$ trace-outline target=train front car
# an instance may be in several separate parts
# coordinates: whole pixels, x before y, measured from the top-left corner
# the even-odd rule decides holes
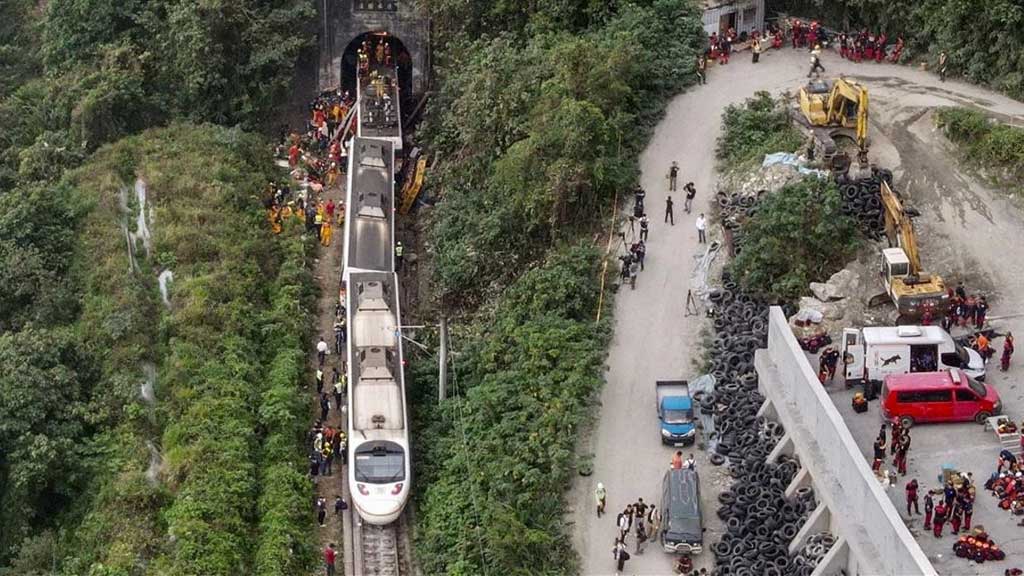
[[[402,348],[398,330],[399,307],[396,275],[392,273],[372,272],[351,272],[348,277],[349,306],[347,312],[350,329],[349,356],[349,483],[354,507],[366,523],[381,525],[388,524],[399,518],[408,498],[411,472],[405,399]]]

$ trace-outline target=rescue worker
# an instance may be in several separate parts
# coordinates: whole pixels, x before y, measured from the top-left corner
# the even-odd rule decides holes
[[[941,537],[944,524],[946,520],[947,509],[944,502],[940,501],[934,510],[934,517],[932,526],[934,537],[939,538]]]
[[[345,319],[337,316],[333,324],[333,329],[335,340],[335,353],[340,355],[345,342]]]
[[[877,438],[874,444],[874,458],[872,466],[872,470],[876,472],[880,469],[885,457],[885,441],[881,438]]]
[[[961,512],[959,502],[955,501],[953,506],[950,512],[949,519],[951,526],[951,532],[955,535],[959,533],[961,522]]]
[[[975,324],[976,330],[981,330],[985,322],[988,309],[987,299],[984,296],[980,296],[976,301],[974,310]]]
[[[907,511],[908,516],[912,516],[912,508],[920,516],[920,511],[918,505],[919,500],[918,497],[918,483],[915,478],[906,484],[905,489],[906,493]]]
[[[322,246],[326,247],[330,246],[332,235],[332,225],[331,220],[321,216],[317,215],[322,219],[320,226],[320,241]]]
[[[1009,366],[1012,355],[1014,351],[1014,341],[1012,333],[1008,332],[1005,337],[1004,342],[1003,350],[1000,363],[1000,369],[1003,371],[1007,371]],[[1021,439],[1024,439],[1023,435]]]
[[[340,374],[337,367],[332,368],[332,383],[334,394],[336,409],[340,412],[342,408],[343,395],[346,387],[345,374]]]
[[[947,513],[951,511],[956,492],[953,486],[952,480],[947,480],[943,490],[944,499],[944,503],[946,508]]]
[[[598,519],[600,518],[605,511],[607,492],[602,482],[598,482],[597,487],[595,490],[596,507]]]
[[[395,267],[396,271],[401,271],[403,259],[404,247],[401,241],[396,242],[394,255],[395,257]]]
[[[822,352],[821,360],[827,370],[829,383],[833,381],[836,372],[839,356],[838,350],[835,347],[829,346]]]
[[[961,506],[963,513],[963,523],[965,532],[970,532],[971,528],[971,523],[973,512],[973,501],[971,497],[966,497],[962,503]]]
[[[810,61],[810,69],[807,77],[810,78],[818,72],[825,72],[825,67],[821,64],[820,57],[821,51],[820,46],[816,46],[811,52]]]
[[[925,494],[925,502],[924,506],[925,510],[924,523],[924,529],[928,530],[932,529],[932,519],[934,504],[933,498],[930,491]]]
[[[904,476],[906,475],[906,462],[908,450],[907,446],[903,444],[902,440],[898,441],[894,440],[897,446],[894,463],[896,464],[898,473]]]
[[[267,210],[268,219],[270,223],[273,234],[278,234],[282,231],[281,220],[281,210],[276,204]]]

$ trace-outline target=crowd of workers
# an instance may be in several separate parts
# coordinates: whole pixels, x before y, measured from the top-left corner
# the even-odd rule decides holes
[[[765,29],[739,34],[731,27],[721,33],[711,33],[708,48],[697,58],[696,71],[700,84],[706,83],[707,66],[709,61],[716,61],[721,65],[728,64],[736,44],[748,43],[754,64],[759,62],[760,54],[770,48],[780,49],[787,41],[795,49],[806,48],[811,54],[811,68],[808,77],[825,70],[819,58],[823,48],[834,47],[842,58],[858,63],[867,61],[899,63],[906,47],[903,34],[898,34],[894,41],[884,32],[875,33],[865,28],[859,31],[830,32],[814,19],[806,22],[796,18],[790,18],[768,24]],[[946,51],[940,51],[935,68],[941,80],[945,82],[949,59]]]
[[[265,192],[263,201],[272,230],[275,234],[280,233],[284,222],[293,217],[304,223],[308,232],[315,235],[323,246],[330,246],[336,214],[338,225],[343,223],[344,207],[323,198],[324,187],[334,186],[345,168],[344,159],[347,155],[342,139],[354,100],[348,92],[338,90],[321,93],[309,106],[309,117],[304,132],[286,132],[277,148],[277,156],[282,161],[287,160],[291,182],[295,184],[295,190],[288,184],[270,182]]]

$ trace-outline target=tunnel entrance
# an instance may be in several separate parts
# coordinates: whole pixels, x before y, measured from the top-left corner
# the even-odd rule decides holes
[[[371,61],[373,61],[378,44],[383,43],[390,48],[391,60],[397,67],[400,97],[403,110],[412,98],[412,65],[413,61],[409,51],[398,37],[390,34],[385,31],[373,31],[360,34],[350,41],[344,50],[341,62],[341,77],[342,89],[355,93],[358,64],[358,51],[365,41],[369,49]]]

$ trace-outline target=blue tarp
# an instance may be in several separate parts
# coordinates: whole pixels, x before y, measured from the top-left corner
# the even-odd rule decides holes
[[[783,152],[779,152],[766,155],[761,167],[767,167],[779,164],[787,165],[795,167],[801,174],[808,175],[813,175],[821,177],[827,177],[828,173],[821,170],[807,168],[796,154]]]

